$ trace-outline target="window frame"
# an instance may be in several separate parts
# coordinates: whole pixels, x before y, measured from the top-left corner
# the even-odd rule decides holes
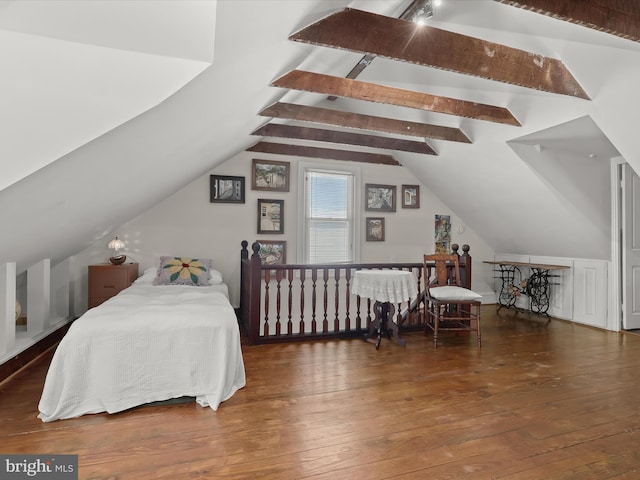
[[[306,176],[309,171],[316,171],[331,174],[348,174],[353,176],[353,189],[351,203],[353,207],[352,218],[353,223],[352,228],[353,233],[352,242],[352,261],[349,263],[359,263],[360,258],[361,212],[361,168],[356,166],[340,166],[311,162],[299,162],[298,167],[298,189],[297,242],[297,262],[300,264],[306,264],[307,251],[306,253],[307,216],[306,213],[308,209],[307,200],[308,196]]]

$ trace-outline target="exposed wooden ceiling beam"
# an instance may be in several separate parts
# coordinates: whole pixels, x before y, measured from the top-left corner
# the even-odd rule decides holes
[[[635,41],[640,41],[640,3],[634,0],[494,0],[502,3],[534,11],[549,16]]]
[[[297,126],[269,123],[255,130],[252,134],[265,137],[271,137],[308,140],[362,146],[374,148],[386,149],[433,155],[437,155],[433,148],[424,141],[420,142],[401,139],[356,133]]]
[[[289,40],[365,53],[456,72],[544,91],[589,99],[587,94],[561,61],[499,44],[424,25],[353,9],[347,8],[322,19],[291,35]]]
[[[354,79],[361,74],[367,66],[372,62],[375,57],[376,56],[372,55],[366,54],[352,69],[346,76],[346,78]],[[329,95],[327,98],[329,100],[334,101],[339,97],[335,95]]]
[[[346,76],[346,78],[356,79],[371,62],[375,59],[375,55],[365,54]],[[421,7],[427,0],[413,0],[411,4],[403,11],[399,18],[405,20],[410,20],[412,16],[416,13],[417,9]],[[332,101],[336,100],[338,97],[334,95],[331,95],[326,98]]]
[[[516,126],[520,126],[519,122],[506,108],[466,101],[371,83],[352,79],[299,70],[294,70],[271,82],[273,86],[310,92],[327,94],[367,101],[382,103],[481,120],[489,121]]]
[[[262,141],[247,149],[247,151],[274,154],[316,158],[347,161],[401,166],[401,164],[391,155],[363,152],[315,147],[273,143]]]
[[[360,114],[349,112],[323,108],[300,105],[281,102],[277,102],[258,112],[262,116],[277,118],[281,118],[357,129],[382,132],[424,138],[428,138],[465,143],[472,143],[470,139],[458,128],[442,126]]]

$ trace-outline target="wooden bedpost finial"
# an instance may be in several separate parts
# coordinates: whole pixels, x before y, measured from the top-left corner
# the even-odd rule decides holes
[[[469,254],[470,246],[468,244],[464,244],[462,247],[463,252],[466,256],[467,255]]]
[[[247,249],[248,245],[248,241],[244,240],[241,243],[242,249],[245,250]]]
[[[458,255],[459,244],[452,244],[451,246],[452,252],[453,254]]]
[[[257,241],[253,243],[251,247],[253,252],[253,255],[258,255],[258,253],[260,249],[260,243]]]

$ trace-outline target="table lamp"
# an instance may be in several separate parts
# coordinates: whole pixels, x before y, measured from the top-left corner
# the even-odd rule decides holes
[[[120,255],[119,252],[120,249],[124,248],[125,244],[117,236],[109,242],[108,247],[115,250],[115,255],[109,259],[112,264],[117,265],[124,263],[126,259],[126,255]]]

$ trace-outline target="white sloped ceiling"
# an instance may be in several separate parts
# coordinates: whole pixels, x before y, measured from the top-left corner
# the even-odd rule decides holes
[[[472,145],[433,140],[438,156],[394,152],[395,157],[448,205],[496,251],[589,258],[609,258],[609,232],[602,214],[594,220],[580,191],[596,184],[603,190],[602,168],[581,168],[585,139],[567,140],[561,148],[571,150],[573,170],[549,160],[560,153],[546,140],[559,138],[575,119],[588,118],[593,145],[605,145],[602,162],[619,153],[640,171],[640,137],[635,126],[635,111],[640,102],[640,49],[638,43],[489,0],[443,0],[431,20],[432,25],[563,60],[592,100],[546,93],[469,76],[378,58],[361,74],[361,80],[508,107],[522,124],[521,128],[368,102],[342,99],[330,103],[323,95],[286,91],[268,84],[295,67],[343,77],[363,55],[288,41],[289,34],[333,11],[347,6],[396,17],[409,1],[248,0],[234,1],[75,1],[0,1],[0,59],[3,65],[0,87],[1,164],[0,189],[0,262],[17,261],[19,272],[40,259],[63,260],[257,141],[249,134],[267,120],[256,113],[278,100],[459,127],[473,139]],[[540,162],[518,150],[537,144],[554,153]],[[577,176],[575,181],[548,180],[556,176]],[[551,136],[535,134],[553,131]]]
[[[6,1],[0,3],[0,63],[3,67],[0,79],[0,124],[3,134],[0,144],[0,158],[4,160],[0,190],[10,185],[160,103],[181,88],[211,64],[213,60],[215,16],[215,2],[193,2],[65,1],[30,0],[26,2]]]

